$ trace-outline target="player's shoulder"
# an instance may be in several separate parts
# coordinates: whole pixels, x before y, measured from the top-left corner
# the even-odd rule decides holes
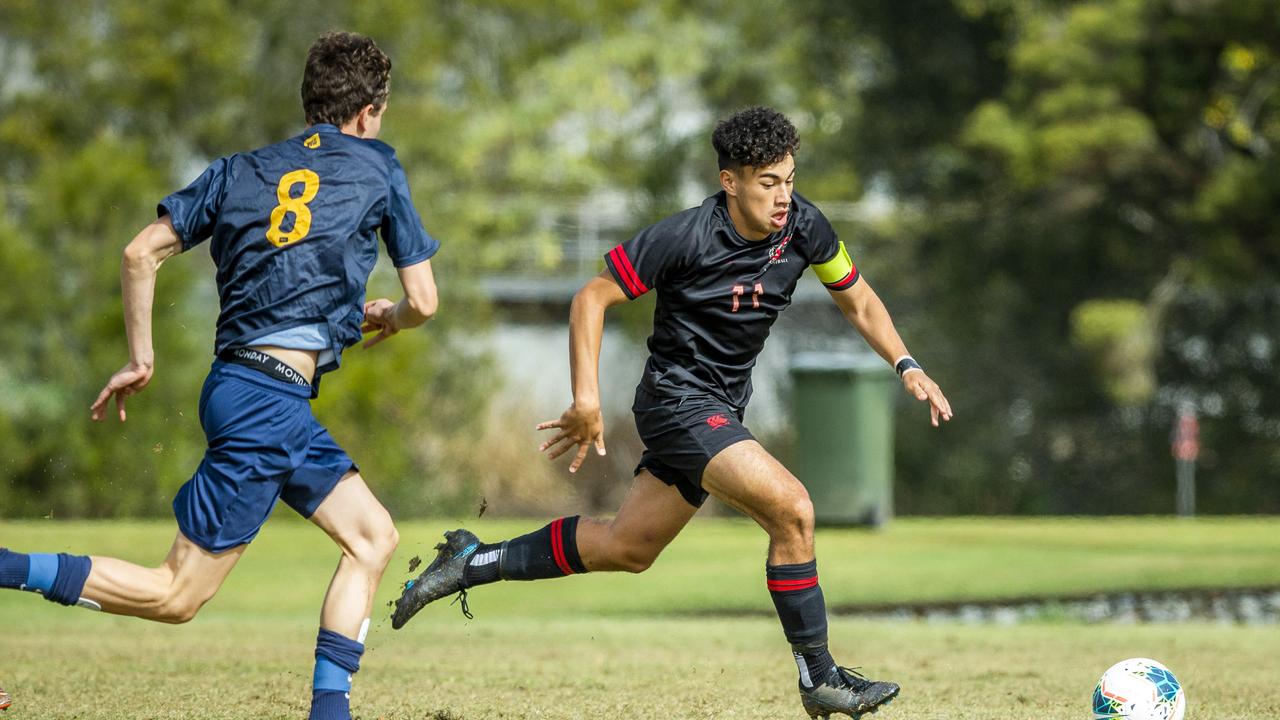
[[[651,240],[678,240],[684,243],[695,241],[713,230],[713,203],[704,202],[703,204],[683,210],[657,221],[646,227],[642,234]]]
[[[830,223],[817,205],[799,193],[792,193],[792,200],[793,211],[796,215],[797,222],[802,223],[809,227],[823,225],[830,228]]]
[[[823,260],[831,255],[836,238],[836,233],[830,222],[817,206],[799,193],[792,193],[792,209],[795,236],[802,254],[811,262]]]

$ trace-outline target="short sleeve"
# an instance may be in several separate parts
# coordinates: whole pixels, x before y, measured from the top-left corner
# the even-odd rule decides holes
[[[613,248],[605,257],[607,267],[629,298],[634,299],[657,287],[680,261],[682,248],[679,234],[672,232],[669,221],[647,227],[631,239]]]
[[[391,158],[392,168],[386,205],[381,227],[381,233],[394,266],[400,268],[420,263],[434,256],[439,248],[439,242],[427,233],[412,201],[405,173],[398,161]]]
[[[157,207],[157,217],[168,215],[181,241],[184,252],[199,244],[211,236],[225,196],[230,163],[229,158],[220,158],[212,163],[198,178],[185,188],[173,193],[161,200]]]
[[[814,206],[812,210],[813,216],[809,226],[809,255],[813,267],[819,279],[829,290],[838,291],[852,287],[859,279],[859,273],[844,245],[827,219]]]

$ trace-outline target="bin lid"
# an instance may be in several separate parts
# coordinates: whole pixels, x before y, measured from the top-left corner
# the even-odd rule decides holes
[[[893,371],[882,358],[872,353],[862,352],[805,351],[793,354],[790,359],[789,367],[792,372],[809,373],[874,374],[885,374],[892,375]]]

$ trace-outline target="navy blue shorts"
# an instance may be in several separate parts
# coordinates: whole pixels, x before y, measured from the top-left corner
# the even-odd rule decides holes
[[[199,416],[209,446],[193,477],[183,485],[172,503],[180,531],[191,541],[214,554],[252,541],[280,498],[304,517],[310,517],[346,473],[357,467],[310,412],[310,387],[278,381],[252,368],[215,361],[205,382],[199,404]]]
[[[744,412],[708,394],[688,394],[676,397],[655,394],[639,386],[632,407],[638,432],[646,448],[635,471],[647,470],[664,483],[675,487],[692,506],[700,508],[708,496],[701,483],[703,471],[713,457],[732,444],[755,438],[742,423]]]

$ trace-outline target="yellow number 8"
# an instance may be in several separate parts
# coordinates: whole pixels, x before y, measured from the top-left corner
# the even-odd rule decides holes
[[[317,174],[309,169],[300,169],[284,174],[281,178],[277,190],[277,196],[280,204],[273,209],[270,218],[270,227],[266,235],[269,242],[278,247],[282,247],[302,240],[309,233],[312,216],[307,204],[314,199],[318,191],[320,182]],[[295,217],[293,228],[286,233],[280,229],[285,216],[290,211]],[[296,198],[290,196],[291,188],[299,182],[304,185],[302,195]]]

